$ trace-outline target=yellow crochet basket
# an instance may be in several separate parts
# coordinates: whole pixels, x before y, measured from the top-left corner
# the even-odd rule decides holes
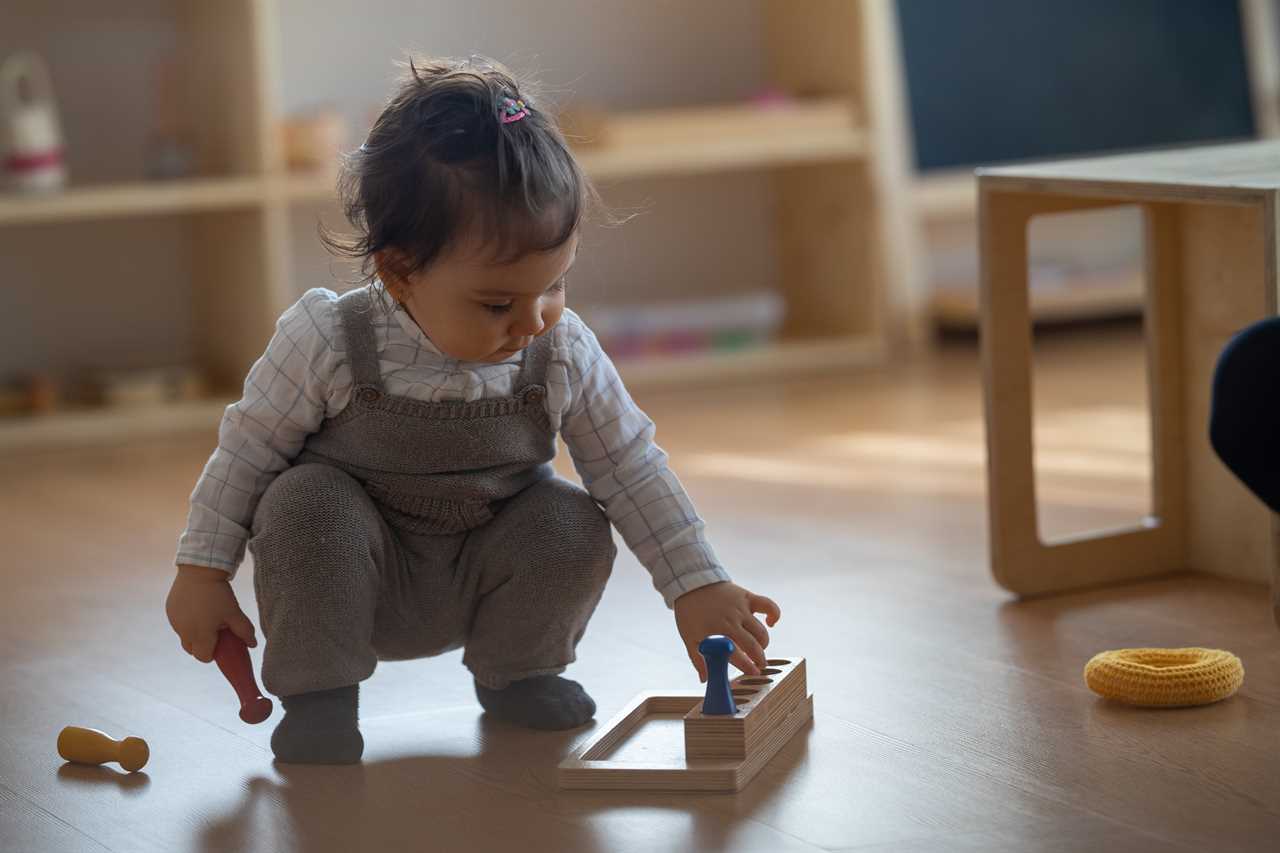
[[[1139,648],[1106,651],[1096,655],[1085,666],[1084,677],[1089,689],[1106,698],[1143,707],[1180,707],[1206,705],[1232,696],[1242,686],[1244,671],[1240,659],[1228,651],[1200,648]]]

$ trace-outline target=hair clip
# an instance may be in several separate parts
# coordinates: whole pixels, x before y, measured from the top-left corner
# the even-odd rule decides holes
[[[503,99],[502,106],[500,110],[500,119],[502,124],[512,123],[520,120],[527,116],[529,111],[527,106],[523,100],[513,99],[509,97]]]

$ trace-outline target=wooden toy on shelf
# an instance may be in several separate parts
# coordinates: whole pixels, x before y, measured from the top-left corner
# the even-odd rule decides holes
[[[771,658],[760,676],[740,676],[729,683],[726,670],[733,645],[727,638],[715,636],[705,639],[699,647],[708,663],[707,693],[640,693],[628,706],[559,765],[559,785],[564,789],[733,792],[741,790],[813,716],[813,696],[808,694],[804,658]],[[671,723],[679,719],[683,742],[675,740]],[[641,732],[652,722],[655,732],[647,744]],[[627,749],[632,740],[637,741],[634,749]]]
[[[340,162],[341,152],[347,143],[348,129],[343,115],[335,109],[327,108],[285,117],[280,123],[281,145],[286,166],[292,171],[331,175],[336,175]]]

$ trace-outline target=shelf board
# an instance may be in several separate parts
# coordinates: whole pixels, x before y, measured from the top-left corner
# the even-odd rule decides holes
[[[972,218],[977,215],[977,188],[976,179],[971,171],[958,171],[917,177],[912,181],[910,194],[912,205],[918,217],[924,221]]]
[[[265,199],[263,180],[255,177],[224,177],[77,187],[51,192],[0,195],[0,225],[18,225],[65,221],[256,207]]]
[[[273,198],[297,202],[324,202],[337,200],[336,176],[325,173],[296,172],[271,177],[268,181],[268,193]]]
[[[1102,319],[1141,315],[1145,304],[1145,286],[1140,272],[1128,275],[1102,276],[1095,279],[1076,282],[1059,288],[1031,290],[1030,309],[1033,322],[1052,323]],[[946,288],[935,291],[931,301],[932,316],[937,324],[946,328],[975,328],[979,322],[979,294],[976,288]]]
[[[587,173],[597,180],[703,173],[864,158],[868,149],[867,139],[849,102],[839,99],[820,99],[775,106],[738,105],[668,109],[625,113],[605,119],[599,143],[580,146],[576,152]]]
[[[128,407],[76,410],[45,415],[9,416],[0,419],[0,452],[12,452],[43,448],[57,448],[122,443],[188,432],[208,431],[212,436],[216,431],[223,411],[233,399],[214,399]]]
[[[707,353],[679,354],[620,359],[616,366],[629,390],[676,387],[736,380],[776,378],[783,376],[844,370],[874,365],[883,361],[885,354],[884,345],[874,336],[867,335],[806,341],[785,341],[748,349]]]
[[[685,175],[860,159],[868,154],[867,134],[857,125],[854,111],[847,101],[840,99],[814,99],[778,106],[735,105],[636,111],[609,117],[603,122],[600,142],[575,146],[575,155],[592,180],[617,180],[657,176]],[[273,191],[290,200],[312,202],[333,199],[336,185],[332,175],[295,174],[274,178],[270,183]]]

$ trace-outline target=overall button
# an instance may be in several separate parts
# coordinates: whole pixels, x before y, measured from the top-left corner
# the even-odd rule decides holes
[[[371,388],[365,388],[360,392],[360,396],[363,401],[367,403],[373,403],[378,401],[382,395],[377,389]]]
[[[532,404],[536,404],[542,402],[545,397],[545,389],[535,386],[527,389],[524,393],[524,397],[525,401]]]

